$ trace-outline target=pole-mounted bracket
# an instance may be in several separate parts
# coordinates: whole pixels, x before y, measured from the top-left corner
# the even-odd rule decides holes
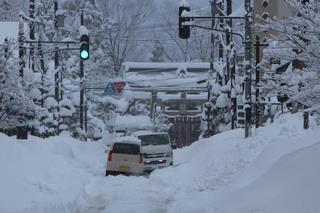
[[[222,20],[220,19],[235,20],[244,20],[245,22],[246,18],[248,18],[253,17],[247,15],[243,17],[237,16],[182,16],[182,17],[190,20],[189,22],[193,21],[196,19],[206,20],[209,19],[215,19]],[[236,35],[240,37],[242,41],[242,43],[244,43],[246,42],[244,37],[242,34],[229,31],[225,30],[216,29],[211,27],[207,27],[199,25],[193,25],[184,24],[184,26],[194,27],[198,27],[198,28],[210,30],[218,32],[226,33],[227,34]]]

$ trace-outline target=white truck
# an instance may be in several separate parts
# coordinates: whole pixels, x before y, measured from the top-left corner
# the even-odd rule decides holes
[[[136,137],[141,140],[142,150],[142,151],[144,155],[144,172],[150,172],[154,170],[155,169],[166,167],[172,165],[173,165],[173,151],[171,141],[169,136],[168,133],[164,132],[139,131],[138,131],[131,134],[131,135]]]

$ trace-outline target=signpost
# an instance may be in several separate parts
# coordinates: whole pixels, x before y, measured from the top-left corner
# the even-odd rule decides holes
[[[104,91],[105,95],[114,96],[116,96],[118,93],[116,88],[113,82],[109,82],[106,87]]]
[[[119,96],[122,92],[126,84],[126,82],[122,81],[118,81],[120,82],[109,82],[106,87],[104,91],[105,95],[112,96]]]

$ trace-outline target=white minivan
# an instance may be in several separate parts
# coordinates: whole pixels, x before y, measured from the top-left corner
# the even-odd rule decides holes
[[[143,156],[144,154],[144,172],[150,172],[154,170],[155,169],[166,167],[172,165],[173,165],[173,151],[171,142],[168,133],[164,132],[139,131],[133,133],[130,135],[137,137],[141,141]]]
[[[107,161],[106,176],[111,175],[121,174],[134,175],[144,175],[144,166],[142,150],[140,141],[133,137],[124,137],[116,140],[110,144],[109,149]]]

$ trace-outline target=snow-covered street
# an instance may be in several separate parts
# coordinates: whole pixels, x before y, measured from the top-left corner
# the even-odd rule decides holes
[[[0,0],[0,213],[320,213],[320,68],[320,0],[71,0]]]
[[[1,170],[0,181],[0,212],[9,213],[54,213],[58,212],[75,213],[114,213],[138,213],[142,212],[159,213],[170,213],[185,212],[189,213],[206,212],[210,213],[235,212],[284,212],[297,213],[306,212],[315,213],[320,211],[320,206],[317,199],[320,195],[320,187],[317,183],[320,177],[319,163],[320,141],[320,129],[312,123],[310,130],[302,130],[302,114],[280,116],[276,122],[253,133],[253,137],[247,140],[243,140],[243,130],[240,129],[219,134],[209,139],[199,141],[186,148],[175,150],[174,155],[175,166],[155,171],[149,177],[117,176],[104,177],[106,156],[104,144],[97,142],[80,142],[66,135],[51,138],[47,140],[32,138],[27,141],[18,141],[4,135],[0,135],[0,166]]]

